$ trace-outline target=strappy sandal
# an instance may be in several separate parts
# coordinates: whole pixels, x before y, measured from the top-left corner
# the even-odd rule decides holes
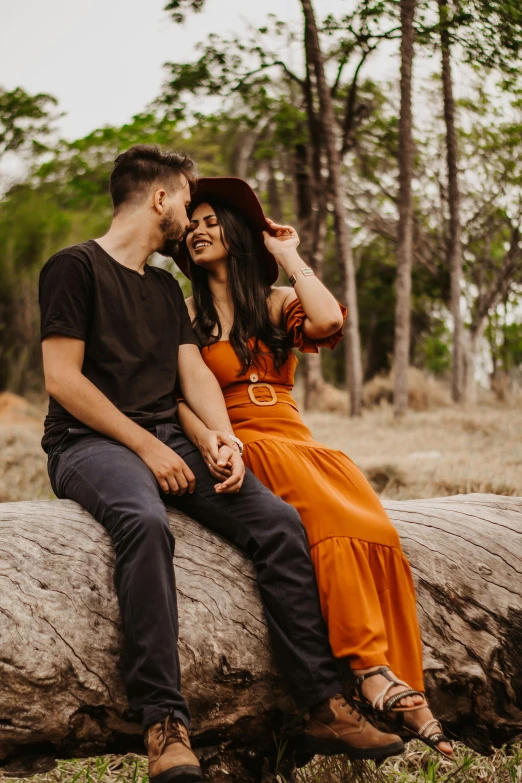
[[[390,713],[398,714],[406,712],[415,711],[427,705],[424,693],[410,688],[408,684],[402,681],[394,679],[389,673],[390,669],[387,667],[380,667],[379,669],[362,675],[356,675],[356,701],[366,702],[367,704],[371,704],[372,709],[381,713]],[[389,681],[385,687],[372,702],[367,699],[362,690],[363,681],[377,675],[381,675]],[[425,704],[411,707],[396,707],[397,703],[403,699],[412,696],[421,696],[424,700]],[[401,685],[406,687],[408,690],[393,695],[385,701],[386,696],[391,689]]]
[[[449,759],[453,757],[439,749],[437,745],[443,742],[452,743],[444,733],[441,723],[433,717],[417,730],[406,725],[404,721],[404,714],[429,707],[424,693],[411,688],[403,681],[397,680],[389,674],[390,670],[388,667],[381,667],[377,670],[361,675],[356,675],[356,682],[355,687],[356,695],[354,699],[361,706],[365,703],[376,712],[384,715],[389,719],[390,712],[394,717],[394,724],[400,730],[404,730],[415,738],[420,740],[443,756]],[[362,690],[362,685],[365,680],[375,675],[383,675],[389,682],[371,703]],[[396,706],[402,699],[414,696],[421,696],[424,703],[410,707]],[[405,686],[407,690],[395,694],[386,700],[386,696],[392,688],[399,686]],[[434,726],[441,730],[431,734],[427,733]]]
[[[411,728],[406,726],[402,718],[400,727],[412,735],[412,737],[420,740],[429,747],[436,751],[441,755],[454,762],[453,756],[442,751],[438,746],[442,741],[451,744],[450,740],[443,732],[443,728],[440,722],[433,717],[417,730]],[[437,727],[441,730],[432,734],[426,733],[428,728]],[[420,705],[419,708],[427,706],[427,701],[425,705]]]

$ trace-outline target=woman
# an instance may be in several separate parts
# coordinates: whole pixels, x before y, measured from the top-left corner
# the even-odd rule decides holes
[[[291,393],[297,360],[290,348],[317,353],[319,345],[333,348],[341,338],[345,311],[297,255],[298,237],[294,229],[273,224],[265,218],[258,199],[245,181],[233,178],[205,178],[199,181],[196,197],[191,206],[191,225],[177,262],[192,281],[193,297],[186,301],[205,361],[220,381],[234,431],[244,444],[244,462],[264,484],[299,511],[308,536],[323,610],[334,655],[348,659],[356,677],[357,700],[390,718],[401,720],[405,729],[445,755],[451,757],[452,747],[430,711],[424,695],[421,643],[417,620],[415,594],[410,569],[400,546],[399,537],[376,495],[360,471],[346,455],[316,442],[300,417]],[[183,402],[178,412],[185,434],[200,448],[217,480],[223,481],[228,473],[217,462],[210,445],[212,434]],[[280,265],[294,287],[273,287]]]

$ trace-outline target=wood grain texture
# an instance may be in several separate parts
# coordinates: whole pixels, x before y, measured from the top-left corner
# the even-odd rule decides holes
[[[140,727],[128,709],[119,666],[122,639],[117,600],[113,586],[113,553],[109,535],[90,515],[70,500],[0,504],[0,760],[31,753],[70,757],[131,749],[143,751]],[[425,669],[429,697],[447,727],[469,745],[484,752],[522,734],[522,578],[522,499],[489,495],[469,495],[450,498],[385,503],[410,560],[418,592],[418,611],[425,648]],[[239,551],[182,514],[170,513],[170,522],[177,540],[175,562],[179,598],[182,687],[191,707],[195,743],[209,763],[226,748],[251,759],[271,739],[273,723],[292,711],[291,703],[273,660],[252,567]]]
[[[459,738],[472,747],[484,751],[512,740],[522,733],[522,657],[519,652],[522,639],[522,498],[475,494],[445,498],[385,503],[386,508],[398,530],[413,571],[417,590],[419,618],[424,645],[424,665],[428,693],[439,715]]]

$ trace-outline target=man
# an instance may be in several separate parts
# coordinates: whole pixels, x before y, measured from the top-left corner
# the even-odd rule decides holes
[[[241,463],[241,444],[234,435],[218,383],[201,358],[179,285],[167,271],[146,264],[153,251],[171,256],[189,223],[186,211],[195,181],[195,165],[189,158],[140,144],[117,157],[109,183],[115,214],[107,235],[60,251],[43,268],[40,280],[44,374],[50,402],[42,444],[49,456],[49,473],[56,496],[74,499],[87,509],[110,532],[116,552],[115,582],[124,626],[124,676],[130,707],[141,715],[152,783],[201,781],[201,769],[188,741],[189,709],[180,692],[176,593],[173,566],[174,543],[164,503],[174,505],[245,550],[255,565],[273,648],[297,704],[310,710],[307,738],[311,750],[324,753],[345,752],[353,756],[380,758],[404,749],[399,737],[380,733],[345,704],[321,615],[306,537],[297,512],[267,490]],[[216,482],[197,449],[184,437],[176,419],[176,380],[188,404],[215,434],[215,457],[230,465],[230,476],[223,482]]]

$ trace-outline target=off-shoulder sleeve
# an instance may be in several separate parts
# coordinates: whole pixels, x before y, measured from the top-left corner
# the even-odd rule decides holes
[[[343,336],[343,327],[339,328],[336,332],[328,337],[315,340],[306,336],[303,327],[306,318],[306,314],[299,299],[295,299],[289,304],[284,313],[284,319],[286,330],[292,337],[292,346],[304,353],[318,353],[319,347],[328,347],[332,349],[339,343]],[[343,317],[343,326],[347,313],[347,309],[343,305],[339,304]]]

